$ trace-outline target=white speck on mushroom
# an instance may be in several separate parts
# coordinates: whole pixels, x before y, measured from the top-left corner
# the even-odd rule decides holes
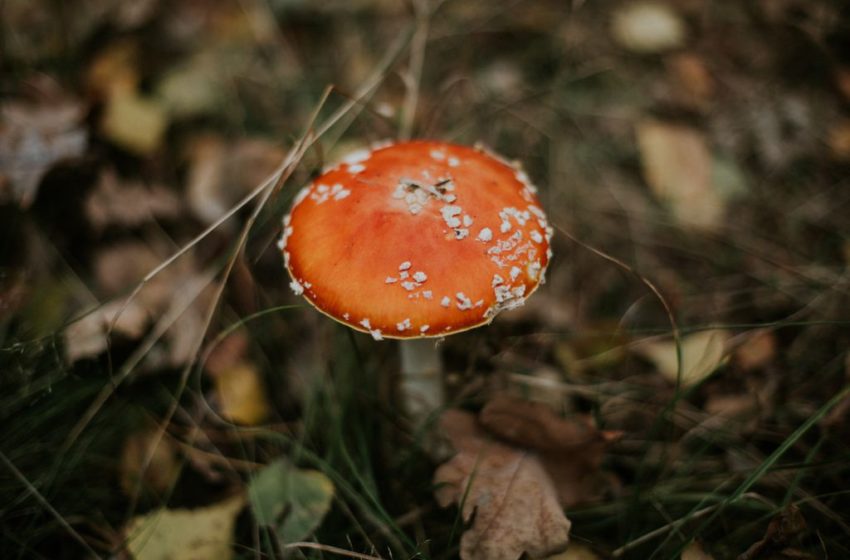
[[[288,251],[284,251],[283,253],[284,259],[284,263],[287,268],[289,265],[290,258],[290,254]]]
[[[424,333],[429,330],[430,326],[430,325],[425,324],[427,325],[422,325],[419,330],[420,330],[421,333]]]
[[[468,228],[469,227],[473,224],[473,219],[468,215],[464,215],[462,221],[463,225]]]
[[[343,158],[343,162],[350,165],[356,164],[360,163],[369,159],[371,155],[371,151],[367,149],[361,149],[352,152],[348,154]]]
[[[305,199],[309,196],[311,189],[309,185],[299,190],[299,191],[294,198],[293,203],[293,207],[299,205]]]
[[[349,312],[348,314],[347,312],[343,314],[343,319],[348,320],[350,317]]]
[[[405,318],[402,322],[396,324],[398,331],[404,331],[410,328],[411,328],[411,322],[409,318]]]
[[[431,150],[430,152],[430,156],[434,159],[438,161],[442,161],[446,158],[446,154],[443,152],[439,150]]]
[[[478,235],[477,239],[481,241],[486,242],[492,240],[493,234],[491,229],[486,227],[482,228]]]
[[[371,329],[371,326],[370,321],[368,318],[364,318],[358,323],[361,325],[365,328],[367,329]]]
[[[460,165],[460,161],[458,158],[454,157],[449,157],[448,160],[448,165],[451,167],[457,167]]]
[[[406,271],[401,271],[399,275],[399,277],[403,280],[408,278],[409,277],[409,273]]]
[[[304,290],[303,286],[296,280],[294,279],[289,283],[290,287],[296,296],[300,296],[303,294]]]
[[[450,205],[444,205],[441,209],[441,213],[444,220],[449,227],[454,228],[461,226],[461,221],[456,216],[462,213],[462,208],[458,206]]]
[[[413,275],[414,280],[421,283],[426,281],[427,280],[427,276],[424,272],[420,271],[416,271]]]
[[[410,269],[412,265],[413,264],[409,261],[405,261],[399,265],[399,269],[400,271],[404,271]]]
[[[469,236],[469,229],[465,228],[458,228],[453,231],[455,231],[455,235],[457,240],[461,240]]]
[[[504,283],[504,279],[498,274],[494,274],[491,285],[494,287]]]
[[[537,243],[541,243],[543,242],[543,238],[539,231],[535,230],[532,230],[529,235],[533,241]]]
[[[323,184],[319,184],[317,187],[317,192],[322,194],[325,193],[329,191],[329,187],[327,185]]]
[[[516,279],[519,275],[521,273],[521,269],[515,266],[511,268],[510,272],[510,276],[512,281]]]
[[[282,236],[277,242],[277,248],[282,251],[285,248],[286,244],[286,236]]]
[[[391,277],[387,276],[389,277],[386,277],[385,282],[387,284],[391,284],[397,282],[398,280],[397,278]]]
[[[432,291],[430,290],[426,290],[422,292],[422,294],[424,298],[429,300],[433,298]]]
[[[508,221],[502,221],[500,225],[500,229],[501,233],[506,233],[510,230],[512,226],[510,222]]]
[[[448,308],[450,306],[451,302],[450,298],[448,296],[444,296],[441,301],[441,305],[444,307]]]
[[[364,165],[360,164],[352,164],[354,165],[349,165],[347,169],[349,173],[356,174],[365,170],[366,169]]]
[[[472,306],[472,302],[470,298],[466,296],[463,292],[459,292],[455,295],[458,301],[457,304],[458,309],[463,310],[470,309]]]
[[[415,215],[419,214],[422,210],[423,209],[422,205],[418,204],[419,203],[409,204],[408,208],[411,214]]]
[[[405,282],[401,282],[401,285],[405,290],[410,291],[414,290],[417,286],[417,283],[409,281],[403,281]]]
[[[443,200],[446,202],[451,203],[456,201],[457,197],[453,194],[446,194],[448,195],[444,195]]]
[[[312,285],[310,282],[303,282],[303,286],[305,290],[311,289]]]
[[[383,340],[383,338],[382,333],[380,329],[375,329],[373,330],[369,330],[370,334],[374,340],[379,341]]]
[[[528,265],[528,275],[532,280],[536,280],[538,277],[542,267],[541,263],[538,261],[534,261]]]

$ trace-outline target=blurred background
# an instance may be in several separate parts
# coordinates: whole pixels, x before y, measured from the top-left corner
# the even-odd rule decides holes
[[[437,459],[423,448],[423,433],[405,421],[395,394],[398,349],[332,323],[293,296],[275,243],[294,193],[325,165],[370,142],[408,136],[487,146],[524,164],[556,229],[548,283],[521,308],[501,315],[492,325],[440,341],[450,404],[475,412],[497,392],[545,403],[565,418],[582,418],[623,435],[581,472],[586,494],[568,509],[575,546],[559,558],[850,558],[848,413],[850,277],[850,8],[837,0],[678,1],[244,0],[7,0],[0,3],[0,484],[0,556],[7,558],[323,558],[355,553],[380,558],[457,558],[464,523],[455,507],[440,509],[431,492]]]

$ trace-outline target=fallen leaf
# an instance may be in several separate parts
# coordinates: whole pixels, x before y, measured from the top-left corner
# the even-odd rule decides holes
[[[132,340],[140,338],[144,333],[149,321],[149,314],[139,302],[130,302],[126,304],[120,300],[107,303],[90,312],[68,326],[63,332],[65,355],[68,363],[73,363],[80,359],[98,356],[108,348],[108,342],[109,328],[114,324],[112,334],[124,336]]]
[[[791,504],[771,520],[763,538],[755,543],[745,552],[738,556],[738,560],[754,560],[762,558],[772,558],[774,553],[779,553],[780,558],[787,557],[782,555],[786,547],[807,530],[807,525],[797,505]],[[800,556],[789,556],[790,557],[802,558]]]
[[[682,552],[681,556],[681,560],[713,560],[712,556],[706,552],[698,541],[693,541],[688,544]]]
[[[163,108],[155,99],[142,96],[138,92],[113,89],[105,107],[100,124],[100,129],[103,135],[116,144],[129,151],[142,156],[150,154],[159,148],[168,124],[167,114]]]
[[[108,45],[94,57],[88,68],[86,75],[86,86],[91,93],[100,98],[107,98],[112,95],[122,92],[131,92],[136,89],[140,81],[138,69],[139,49],[137,42],[129,39],[112,42]]]
[[[210,112],[223,105],[229,87],[222,73],[222,53],[209,49],[197,53],[185,62],[169,70],[156,86],[156,95],[168,113],[175,118],[186,118]]]
[[[679,378],[679,364],[676,341],[651,341],[641,343],[634,348],[636,352],[652,362],[659,373],[673,383],[680,382],[683,387],[691,386],[700,382],[706,378],[727,361],[725,343],[730,337],[730,332],[719,329],[712,329],[695,333],[681,337],[681,378]]]
[[[160,509],[143,516],[137,516],[130,521],[125,529],[127,537],[126,549],[137,560],[230,560],[233,556],[231,545],[236,517],[244,506],[245,500],[241,494],[209,507],[191,510],[183,509]]]
[[[776,337],[773,331],[768,330],[764,330],[759,332],[753,332],[751,337],[737,347],[734,353],[734,358],[737,365],[744,371],[752,371],[763,367],[770,363],[775,357],[777,349],[777,344]]]
[[[625,4],[614,12],[612,22],[611,32],[615,41],[623,47],[629,50],[640,53],[655,53],[674,49],[683,45],[686,39],[687,31],[684,23],[679,15],[669,5],[653,2],[635,2]]]
[[[101,175],[96,187],[88,196],[85,202],[85,212],[94,230],[102,230],[109,226],[135,227],[154,220],[176,219],[180,214],[182,203],[174,192],[162,186],[148,186],[138,181],[128,182],[120,181],[115,171],[107,168]]]
[[[140,490],[150,492],[163,497],[172,486],[181,472],[177,454],[177,447],[167,434],[159,438],[159,431],[155,428],[149,428],[130,434],[124,443],[121,455],[120,472],[120,485],[125,494],[131,497],[137,495]]]
[[[850,119],[846,119],[834,125],[829,129],[827,142],[832,154],[836,159],[845,161],[850,160]]]
[[[601,560],[600,556],[596,554],[593,550],[586,546],[576,543],[574,543],[569,545],[566,551],[560,553],[549,557],[545,560]]]
[[[702,133],[690,127],[653,120],[645,120],[637,124],[637,137],[646,181],[658,199],[667,204],[676,220],[683,225],[699,229],[710,229],[720,224],[724,213],[724,201],[713,184],[713,163],[711,154]]]
[[[88,136],[86,131],[81,125],[85,107],[78,101],[68,98],[41,103],[7,102],[0,108],[0,177],[11,184],[13,195],[20,205],[26,207],[35,199],[38,186],[45,174],[56,162],[81,156],[86,147]]]
[[[693,53],[682,53],[671,57],[666,62],[679,90],[683,93],[686,101],[693,105],[700,106],[705,104],[713,97],[715,90],[715,82],[704,61],[701,57]]]
[[[479,422],[489,433],[515,446],[536,451],[541,462],[554,483],[561,506],[568,507],[591,500],[597,496],[604,481],[599,478],[600,468],[606,449],[622,436],[621,432],[600,432],[588,417],[576,416],[570,419],[561,418],[554,410],[545,404],[499,394],[490,400],[479,415]]]
[[[189,148],[189,171],[187,181],[187,204],[197,217],[206,223],[212,223],[227,211],[238,201],[257,186],[276,169],[285,155],[283,149],[269,141],[258,139],[244,139],[235,143],[227,143],[222,139],[213,135],[205,135],[196,139]]]
[[[333,483],[320,471],[298,469],[286,460],[282,459],[267,465],[252,478],[248,487],[248,494],[253,512],[258,524],[273,527],[282,544],[300,541],[309,536],[321,523],[330,508],[334,492]]]
[[[270,410],[265,388],[258,372],[253,365],[246,363],[241,363],[218,372],[213,379],[222,415],[233,422],[244,425],[258,425],[268,417]]]
[[[525,553],[531,558],[544,558],[565,549],[569,542],[570,523],[558,502],[556,489],[535,453],[515,448],[491,439],[478,424],[473,414],[457,410],[447,410],[441,417],[440,426],[457,452],[453,458],[438,468],[434,477],[436,499],[443,508],[454,502],[461,507],[463,519],[467,522],[474,517],[472,525],[465,531],[461,540],[460,557],[465,560],[517,560]]]

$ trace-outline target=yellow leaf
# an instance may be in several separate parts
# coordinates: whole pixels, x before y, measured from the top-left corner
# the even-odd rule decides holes
[[[128,538],[126,546],[130,554],[137,560],[230,560],[232,556],[231,542],[236,517],[244,505],[244,497],[240,495],[209,507],[192,510],[180,509],[160,509],[143,516],[138,516],[132,519],[126,528]]]
[[[233,422],[245,425],[255,425],[260,423],[268,417],[270,407],[266,398],[264,387],[257,371],[252,365],[242,363],[219,372],[213,379],[223,415]]]
[[[615,41],[625,48],[636,52],[647,53],[661,52],[682,46],[686,38],[686,28],[681,18],[668,6],[660,3],[650,2],[636,2],[626,4],[614,12],[611,31]]]
[[[150,154],[160,146],[167,124],[166,112],[156,101],[142,97],[138,93],[112,90],[114,94],[110,97],[107,103],[101,124],[101,132],[113,142],[130,151],[142,155]]]
[[[698,383],[707,377],[726,361],[725,342],[730,336],[728,331],[717,329],[698,332],[681,338],[681,386],[688,386]],[[637,352],[652,362],[660,373],[669,380],[675,383],[678,377],[679,365],[677,354],[677,347],[675,341],[644,342],[635,348]]]

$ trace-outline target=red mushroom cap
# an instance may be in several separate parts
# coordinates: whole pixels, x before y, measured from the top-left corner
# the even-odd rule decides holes
[[[434,141],[412,141],[355,151],[299,192],[285,221],[281,247],[294,291],[329,316],[357,330],[371,333],[376,338],[439,337],[489,323],[499,311],[521,305],[542,281],[551,255],[548,243],[552,233],[526,174],[518,167],[484,150]]]

